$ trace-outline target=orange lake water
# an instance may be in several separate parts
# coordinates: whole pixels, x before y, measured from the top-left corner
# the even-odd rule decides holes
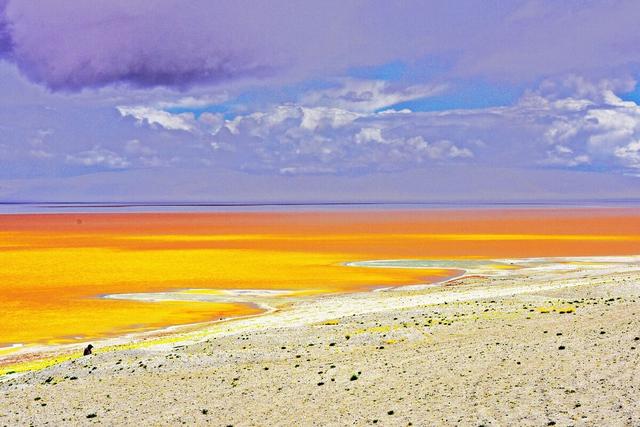
[[[499,258],[504,257],[622,255],[640,254],[640,209],[590,209],[440,210],[289,212],[159,213],[92,214],[32,214],[0,215],[0,345],[74,342],[163,327],[258,313],[259,309],[244,304],[200,302],[139,302],[100,298],[106,294],[169,291],[183,289],[281,289],[301,290],[309,294],[359,291],[381,286],[394,286],[439,281],[453,273],[448,269],[415,270],[345,267],[344,262],[377,259]]]

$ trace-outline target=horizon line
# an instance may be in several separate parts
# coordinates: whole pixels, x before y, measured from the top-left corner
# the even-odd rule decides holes
[[[231,201],[225,202],[203,201],[128,201],[124,200],[114,201],[0,201],[0,206],[26,206],[50,208],[92,207],[99,208],[155,207],[283,207],[326,206],[388,206],[393,205],[400,206],[421,205],[425,206],[436,205],[489,205],[578,205],[582,203],[619,204],[640,204],[640,198],[582,198],[580,199],[547,199],[533,200],[525,199],[503,200],[445,200],[423,201],[392,201],[388,200],[372,201],[267,201]]]

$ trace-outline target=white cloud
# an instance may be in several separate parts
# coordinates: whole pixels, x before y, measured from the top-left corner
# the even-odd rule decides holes
[[[217,94],[197,96],[188,96],[180,98],[174,101],[160,101],[156,104],[156,108],[160,109],[183,108],[201,108],[222,103],[228,100],[229,96],[225,91]]]
[[[466,148],[460,148],[454,145],[449,148],[449,151],[448,156],[452,158],[470,158],[475,157],[473,153],[470,149]]]
[[[540,163],[551,165],[573,167],[589,163],[590,159],[588,155],[582,154],[576,156],[574,152],[571,148],[561,145],[555,145],[554,147],[546,152],[546,158]]]
[[[640,168],[640,163],[634,161],[634,151],[635,143],[640,137],[640,106],[633,102],[621,100],[610,88],[613,84],[602,83],[590,85],[581,80],[578,92],[590,98],[571,103],[563,103],[558,100],[548,106],[544,113],[552,116],[553,120],[544,133],[546,142],[554,148],[547,151],[546,163],[573,166],[590,163],[613,168],[627,167]]]
[[[213,113],[205,112],[200,115],[198,119],[199,124],[203,126],[205,131],[209,130],[208,133],[215,133],[224,125],[225,121],[223,115],[218,113]]]
[[[361,144],[370,142],[386,143],[382,135],[382,130],[379,128],[370,127],[366,127],[361,129],[355,136],[355,140],[356,144]]]
[[[479,109],[426,112],[379,110],[395,103],[437,92],[438,87],[419,87],[395,88],[382,81],[345,80],[339,87],[311,91],[300,97],[300,101],[271,106],[226,120],[221,113],[203,113],[197,120],[192,114],[174,114],[149,107],[119,107],[120,114],[134,117],[139,122],[157,128],[188,131],[193,142],[192,161],[244,170],[271,170],[286,174],[305,173],[340,173],[346,171],[398,170],[438,163],[456,163],[518,167],[595,168],[625,173],[640,168],[637,146],[640,136],[640,105],[616,97],[615,90],[625,90],[632,86],[628,81],[610,81],[590,82],[575,75],[565,79],[544,81],[537,90],[527,92],[512,106]],[[162,154],[131,141],[125,148],[134,164],[159,164],[169,153]],[[179,161],[188,164],[190,160],[184,157]]]
[[[94,147],[93,149],[66,156],[67,163],[85,166],[102,166],[111,169],[120,169],[129,167],[130,163],[127,159],[110,150],[98,147]]]
[[[359,113],[330,107],[310,107],[294,104],[278,105],[268,110],[237,117],[228,121],[215,136],[214,148],[218,150],[226,146],[241,151],[243,156],[252,157],[251,162],[243,162],[243,169],[275,169],[284,174],[305,173],[335,173],[340,171],[365,169],[394,170],[430,162],[451,160],[462,161],[474,157],[473,149],[481,148],[477,138],[469,141],[454,142],[436,135],[428,139],[415,124],[425,120],[438,119],[436,115],[424,113],[416,114],[404,112],[396,114],[387,111],[379,113]]]
[[[226,121],[224,127],[234,134],[238,134],[244,130],[254,136],[266,136],[271,130],[276,128],[287,129],[298,128],[309,131],[313,131],[322,128],[338,128],[348,124],[363,116],[362,114],[337,108],[317,107],[307,107],[295,104],[287,104],[274,107],[268,111],[258,112],[243,116],[238,116],[231,120]]]
[[[302,121],[300,125],[304,129],[314,130],[323,125],[326,125],[333,128],[336,128],[347,125],[363,115],[362,114],[338,108],[316,107],[312,108],[304,107],[300,107],[302,114]]]
[[[619,158],[623,162],[631,167],[640,169],[640,139],[630,143],[625,146],[617,147],[614,152],[615,156]]]
[[[146,123],[152,126],[156,125],[169,130],[193,131],[195,119],[193,113],[172,114],[166,111],[146,106],[118,106],[117,109],[122,117],[130,116],[134,118],[139,124]]]
[[[427,142],[422,136],[415,136],[404,140],[400,140],[396,143],[399,145],[405,145],[411,151],[418,154],[423,152],[429,159],[436,160],[461,158],[469,158],[473,157],[473,152],[467,148],[461,148],[457,146],[450,141],[446,140],[441,140],[431,143]]]
[[[431,96],[441,93],[446,89],[446,85],[440,84],[434,84],[414,85],[406,87],[397,87],[387,81],[377,80],[367,80],[343,79],[338,87],[309,92],[302,98],[301,102],[306,105],[327,106],[355,112],[372,112],[399,103]]]

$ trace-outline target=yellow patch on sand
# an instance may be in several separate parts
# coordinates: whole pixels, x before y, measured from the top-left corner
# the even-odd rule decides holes
[[[355,334],[376,333],[386,333],[391,331],[393,327],[386,325],[388,326],[379,326],[368,328],[359,329],[353,332]],[[397,326],[394,326],[393,329],[397,329]]]
[[[322,325],[332,326],[340,324],[338,320],[330,320],[322,323]]]

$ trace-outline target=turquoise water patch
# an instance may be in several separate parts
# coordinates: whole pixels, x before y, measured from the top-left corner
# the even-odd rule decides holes
[[[351,262],[346,264],[347,266],[358,267],[370,267],[393,268],[408,268],[415,269],[444,268],[459,269],[480,268],[506,264],[490,260],[373,260],[371,261],[365,261]]]

